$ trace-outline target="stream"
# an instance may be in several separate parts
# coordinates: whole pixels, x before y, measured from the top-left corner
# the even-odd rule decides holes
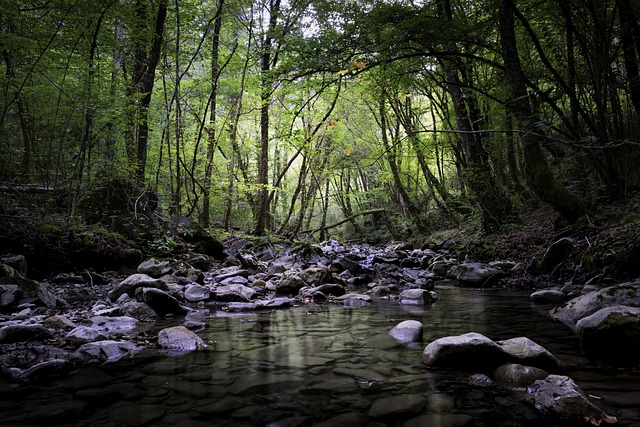
[[[640,372],[596,365],[581,357],[577,338],[569,329],[552,321],[545,314],[551,306],[532,304],[526,291],[498,289],[471,289],[443,285],[435,288],[441,299],[431,306],[401,306],[396,299],[377,298],[366,306],[352,307],[330,304],[312,304],[286,309],[251,313],[199,312],[209,327],[197,333],[210,344],[207,349],[186,354],[148,355],[112,364],[85,367],[68,378],[43,386],[21,386],[0,383],[0,426],[50,425],[73,426],[303,426],[314,425],[339,426],[541,426],[558,425],[543,419],[521,397],[526,391],[472,382],[469,378],[474,372],[426,369],[419,364],[424,345],[437,338],[474,331],[496,340],[525,336],[545,347],[558,358],[573,365],[566,373],[607,412],[616,416],[620,426],[640,426]],[[372,404],[380,405],[390,396],[426,397],[426,404],[419,410],[401,411],[380,417],[371,414]],[[424,344],[399,345],[387,333],[398,323],[409,318],[422,321]],[[155,325],[158,329],[179,323],[179,319],[161,321]]]

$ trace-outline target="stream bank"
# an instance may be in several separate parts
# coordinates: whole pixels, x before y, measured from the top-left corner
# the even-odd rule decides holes
[[[384,247],[364,245],[345,246],[336,241],[293,247],[285,245],[253,246],[249,240],[228,241],[226,261],[217,261],[203,254],[192,254],[182,259],[147,259],[129,274],[110,272],[57,275],[46,281],[37,282],[18,277],[13,285],[4,284],[2,296],[4,311],[0,336],[3,342],[1,364],[6,384],[2,395],[9,396],[16,387],[32,386],[48,387],[90,366],[120,366],[124,363],[144,366],[160,357],[176,356],[220,351],[230,345],[216,336],[213,319],[260,319],[287,313],[318,316],[338,307],[349,310],[366,309],[371,306],[392,306],[419,317],[431,308],[444,305],[439,290],[468,289],[484,293],[507,292],[509,276],[518,271],[518,263],[507,261],[484,263],[457,259],[443,244],[433,248],[415,248],[407,243]],[[464,313],[447,312],[442,321],[458,316],[465,320],[457,333],[464,335],[487,327],[475,322],[477,315],[473,306],[467,306]],[[407,344],[409,348],[421,347],[445,337],[423,332],[421,338]],[[394,341],[387,338],[369,344],[367,351],[398,349]],[[574,287],[556,291],[551,297],[567,299],[582,292]],[[532,420],[564,417],[555,412],[535,411],[528,415]],[[533,305],[546,314],[554,305],[551,301],[538,299]],[[464,362],[446,366],[454,372],[467,372],[471,366]],[[612,420],[605,411],[588,414],[594,420]],[[461,361],[473,360],[476,349],[463,350]],[[491,375],[482,381],[493,381],[493,367],[475,373]],[[410,366],[416,368],[424,358],[418,354]],[[626,414],[623,419],[626,424],[635,419],[638,414]],[[9,260],[19,268],[19,257]],[[554,368],[558,374],[565,374],[559,365]],[[398,400],[385,403],[396,408]],[[584,405],[593,403],[583,395]],[[492,310],[489,303],[481,312]],[[412,409],[401,413],[414,414]],[[391,331],[393,324],[384,327]]]

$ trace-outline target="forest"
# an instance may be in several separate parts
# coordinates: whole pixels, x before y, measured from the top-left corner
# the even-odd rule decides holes
[[[498,233],[510,233],[513,242],[526,224],[534,223],[531,233],[580,236],[590,249],[597,239],[606,247],[589,258],[633,256],[638,250],[640,167],[640,35],[637,15],[640,3],[634,0],[207,0],[26,0],[0,0],[0,87],[0,241],[6,250],[21,253],[61,247],[64,240],[86,238],[92,246],[113,247],[113,233],[133,236],[155,250],[174,247],[174,232],[181,221],[195,224],[221,238],[238,234],[318,241],[334,238],[375,243],[436,238],[446,230],[461,230],[489,240]]]

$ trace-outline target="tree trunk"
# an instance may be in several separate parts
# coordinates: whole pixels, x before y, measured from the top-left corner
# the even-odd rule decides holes
[[[219,57],[220,35],[222,24],[222,14],[221,10],[224,5],[224,0],[218,0],[216,15],[212,37],[211,62],[211,82],[210,105],[209,126],[207,134],[207,149],[203,190],[203,200],[202,211],[200,219],[200,224],[204,227],[210,227],[210,202],[211,182],[213,167],[213,160],[216,143],[216,125],[217,103],[218,81],[220,72]]]
[[[136,60],[131,83],[132,87],[130,91],[131,101],[136,104],[129,109],[134,118],[129,118],[134,122],[129,125],[134,127],[137,120],[136,145],[135,150],[131,146],[130,157],[135,152],[135,176],[140,183],[144,182],[147,156],[147,148],[149,132],[148,111],[151,100],[155,77],[155,72],[160,58],[167,8],[166,0],[161,0],[156,15],[153,39],[148,54],[144,52],[147,47],[139,43],[136,47]],[[136,6],[137,18],[142,26],[146,20],[146,0],[139,0]],[[136,99],[139,95],[140,99]]]
[[[261,98],[260,121],[260,147],[258,165],[258,171],[257,190],[255,206],[255,225],[254,234],[259,235],[264,235],[269,224],[269,158],[269,113],[272,90],[272,79],[269,75],[272,65],[272,56],[273,40],[272,35],[276,27],[280,4],[280,0],[270,0],[269,15],[269,24],[264,39],[262,49],[261,74]]]
[[[586,213],[586,208],[578,197],[555,180],[548,166],[541,147],[540,139],[545,136],[541,134],[542,130],[534,126],[538,121],[530,105],[525,83],[525,78],[518,55],[515,34],[513,14],[514,7],[513,0],[499,0],[500,18],[499,25],[503,59],[505,66],[505,73],[511,92],[511,100],[509,104],[520,128],[523,148],[524,166],[524,172],[527,184],[538,198],[552,206],[570,225],[576,222]]]

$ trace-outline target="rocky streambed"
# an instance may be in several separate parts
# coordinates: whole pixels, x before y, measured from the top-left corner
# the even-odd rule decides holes
[[[506,277],[519,267],[514,262],[498,261],[488,264],[457,260],[444,249],[414,248],[405,244],[376,248],[364,245],[344,246],[335,241],[301,247],[269,245],[257,249],[245,241],[238,241],[227,247],[228,257],[222,262],[197,253],[178,259],[148,259],[131,272],[83,272],[59,275],[42,282],[29,281],[23,257],[4,258],[4,275],[0,287],[0,366],[5,383],[0,393],[9,403],[12,392],[29,387],[55,387],[57,383],[92,366],[115,366],[166,357],[179,359],[180,355],[205,353],[225,345],[210,328],[210,317],[243,316],[264,313],[318,313],[335,306],[357,309],[381,302],[421,310],[439,302],[438,289],[456,286],[500,290]],[[587,395],[567,374],[570,366],[527,337],[517,336],[495,341],[473,330],[472,312],[465,333],[424,340],[423,322],[413,319],[389,325],[388,336],[398,345],[424,348],[416,362],[425,373],[432,369],[469,373],[468,386],[491,387],[495,384],[510,391],[533,409],[525,419],[598,424],[617,422],[616,414],[607,412],[595,399]],[[573,287],[540,290],[530,296],[545,311],[567,299],[571,301],[553,309],[551,315],[574,330],[588,355],[631,369],[638,366],[638,283],[628,283],[604,288],[580,289]],[[429,405],[425,397],[404,389],[386,393],[367,403],[359,402],[351,417],[344,414],[344,406],[335,415],[359,426],[378,421],[391,425],[389,417],[409,422],[407,416],[419,417]],[[216,402],[261,386],[259,382],[244,382],[240,374],[232,386],[216,395]],[[375,391],[378,379],[361,373],[352,379],[361,391]],[[318,419],[299,416],[276,425],[314,425]],[[453,417],[450,425],[474,425],[473,417]],[[624,413],[623,423],[640,422],[640,413]],[[301,363],[301,368],[330,362],[318,357]],[[388,350],[389,343],[380,341],[379,346]],[[456,415],[454,406],[444,411]],[[337,391],[346,384],[336,382]],[[263,420],[248,425],[268,424]],[[273,384],[268,379],[261,387]]]

